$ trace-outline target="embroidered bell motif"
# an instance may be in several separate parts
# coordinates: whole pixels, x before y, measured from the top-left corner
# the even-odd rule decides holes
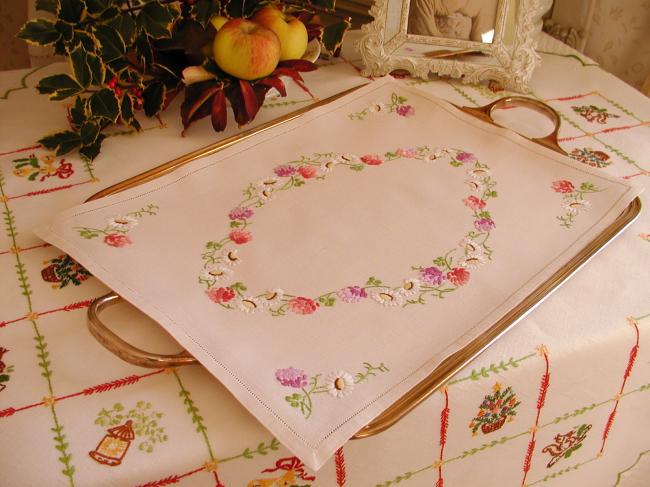
[[[128,420],[125,424],[108,429],[107,433],[99,443],[94,451],[89,452],[90,457],[99,463],[110,466],[115,466],[120,465],[131,443],[135,436],[132,426],[132,421]]]

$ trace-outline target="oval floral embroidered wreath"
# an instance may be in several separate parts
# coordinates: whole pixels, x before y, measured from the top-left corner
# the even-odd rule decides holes
[[[405,306],[413,304],[425,304],[425,297],[441,298],[468,283],[471,273],[491,259],[492,251],[487,242],[495,224],[486,208],[489,200],[497,197],[496,182],[492,179],[489,167],[479,161],[475,155],[458,149],[434,149],[425,146],[414,148],[402,148],[380,155],[369,154],[360,157],[350,154],[318,153],[275,167],[273,176],[250,184],[243,192],[245,197],[229,214],[231,232],[219,241],[208,241],[202,258],[204,264],[197,281],[205,287],[207,296],[214,302],[227,309],[238,309],[249,313],[266,310],[274,316],[284,315],[288,311],[303,315],[313,314],[321,305],[331,307],[339,301],[357,303],[369,297],[383,306]],[[471,213],[474,222],[458,246],[433,259],[432,264],[411,267],[413,274],[396,286],[388,285],[372,276],[362,285],[350,285],[312,298],[289,293],[279,289],[270,289],[258,294],[249,293],[245,283],[237,282],[226,285],[220,284],[229,281],[235,265],[241,262],[235,247],[249,242],[254,238],[247,228],[251,223],[256,209],[262,207],[277,194],[305,184],[312,180],[325,179],[330,172],[340,166],[355,171],[362,171],[368,166],[376,166],[401,159],[407,159],[431,162],[445,157],[453,167],[464,169],[467,175],[466,183],[473,194],[462,200]]]

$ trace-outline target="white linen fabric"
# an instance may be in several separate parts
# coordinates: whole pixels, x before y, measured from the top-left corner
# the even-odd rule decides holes
[[[611,223],[639,192],[628,182],[605,175],[502,129],[484,124],[423,92],[387,81],[373,83],[344,98],[212,156],[194,162],[169,175],[119,194],[68,210],[35,231],[42,238],[68,253],[104,283],[158,322],[231,391],[239,401],[307,465],[316,470],[359,429],[430,373],[444,358],[478,336],[571,259]]]

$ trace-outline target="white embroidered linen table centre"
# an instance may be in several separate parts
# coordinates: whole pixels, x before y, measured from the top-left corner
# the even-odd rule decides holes
[[[239,399],[278,439],[312,468],[318,468],[351,436],[432,371],[444,358],[477,337],[610,225],[638,192],[630,183],[597,172],[507,131],[478,121],[430,95],[390,81],[375,82],[339,100],[142,186],[68,210],[36,233],[74,257],[94,275],[162,325]]]

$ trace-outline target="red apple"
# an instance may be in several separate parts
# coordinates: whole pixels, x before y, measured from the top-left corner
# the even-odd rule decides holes
[[[218,66],[225,72],[231,75],[244,80],[253,80],[267,76],[273,72],[280,60],[280,42],[278,38],[272,31],[246,19],[236,18],[228,21],[220,28],[215,37],[213,45],[214,58]]]
[[[281,46],[281,53],[280,60],[300,59],[306,49],[308,41],[308,34],[305,25],[298,19],[290,15],[284,13],[276,7],[268,6],[261,9],[253,15],[253,20],[259,24],[271,30],[278,36]]]

